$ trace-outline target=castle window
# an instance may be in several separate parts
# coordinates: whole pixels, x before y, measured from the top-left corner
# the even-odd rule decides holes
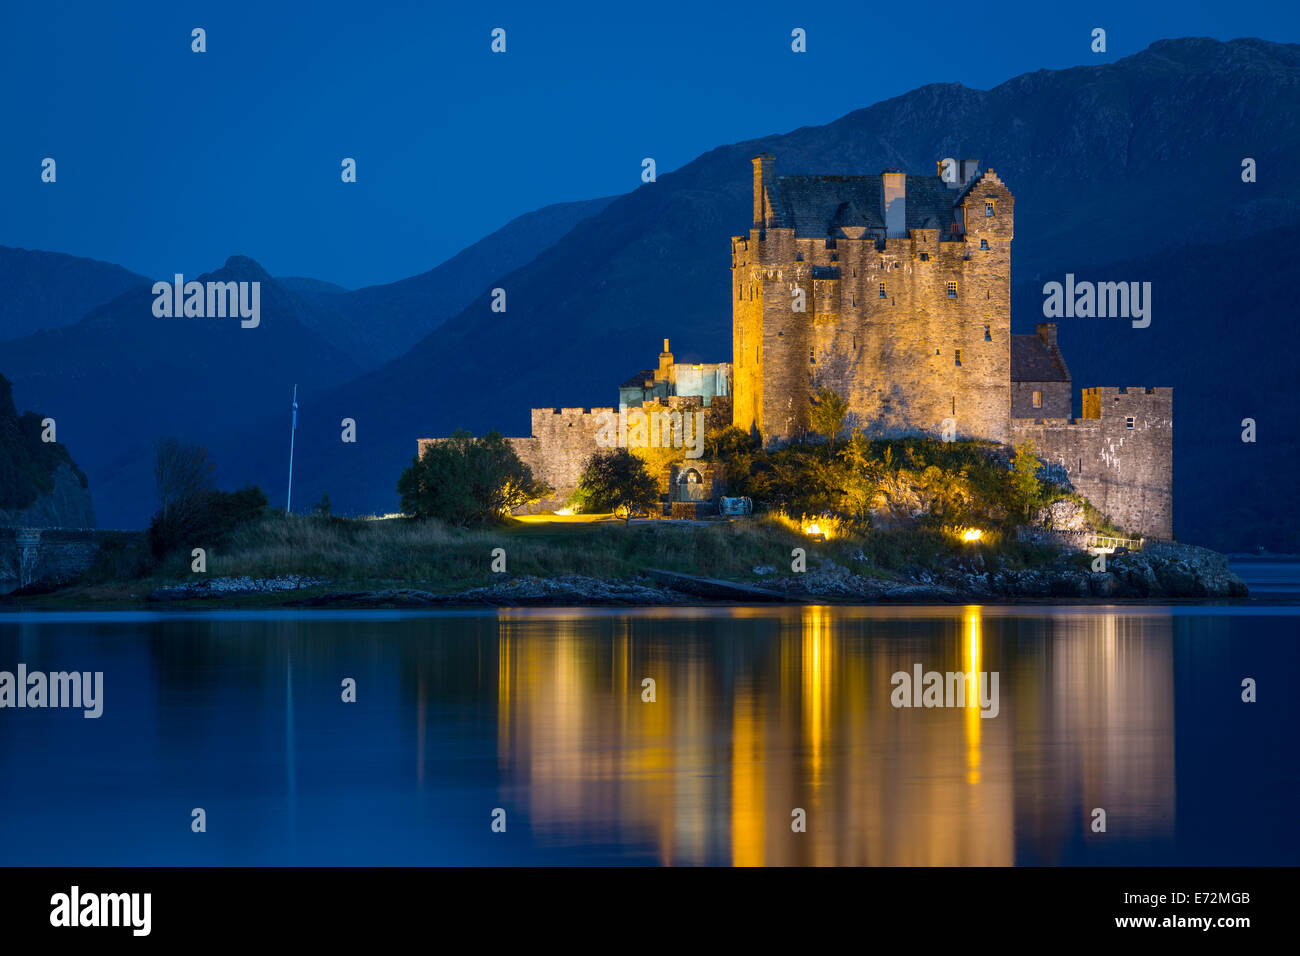
[[[956,281],[948,281],[946,285],[946,294],[947,298],[953,299],[957,298],[957,291],[958,285]]]
[[[991,334],[991,326],[987,324],[984,327],[984,341],[992,341]]]
[[[887,298],[886,284],[882,282],[883,283],[879,283],[879,298],[883,299]]]
[[[1042,393],[1039,389],[1032,392],[1032,407],[1037,408],[1042,408]]]
[[[1125,419],[1126,426],[1125,424],[1126,429],[1134,429],[1135,425],[1135,418],[1132,416],[1127,416]]]
[[[950,400],[951,402],[951,414],[956,415],[955,408],[955,396],[952,396]]]
[[[929,253],[921,253],[919,257],[921,261],[925,262],[929,262]]]
[[[804,257],[802,253],[797,253],[796,256],[796,261],[804,261]]]
[[[980,239],[980,250],[988,250],[989,248],[988,241],[985,239]]]
[[[829,259],[833,262],[838,262],[838,253],[832,253]]]
[[[810,364],[815,364],[815,348],[810,348]]]
[[[962,356],[961,349],[956,349],[954,354],[955,356],[955,366],[962,366]]]
[[[992,199],[987,199],[985,205],[985,217],[993,217],[995,213],[995,201]]]

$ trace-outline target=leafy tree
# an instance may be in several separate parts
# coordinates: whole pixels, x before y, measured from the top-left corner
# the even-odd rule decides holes
[[[825,437],[833,450],[835,440],[841,431],[849,409],[848,401],[832,389],[823,387],[818,389],[816,396],[811,400],[812,406],[810,420],[813,430]]]
[[[600,513],[626,509],[629,522],[633,511],[651,509],[660,500],[657,484],[646,468],[643,460],[624,448],[594,452],[587,460],[574,497],[582,511]]]
[[[1042,504],[1044,495],[1041,482],[1037,476],[1041,463],[1035,453],[1035,448],[1032,442],[1026,442],[1015,446],[1015,455],[1011,477],[1011,510],[1022,522],[1027,521]]]
[[[237,528],[265,516],[268,508],[267,498],[260,488],[250,485],[233,492],[204,489],[187,498],[184,507],[174,507],[167,513],[161,509],[153,516],[148,533],[151,550],[155,556],[160,558],[175,550],[187,551],[195,547],[210,548],[218,544]]]
[[[397,486],[403,512],[419,518],[434,518],[456,526],[471,526],[498,519],[517,507],[539,500],[553,491],[534,476],[530,467],[522,462],[509,442],[494,430],[478,439],[467,431],[457,431],[451,438],[430,444],[400,476]]]

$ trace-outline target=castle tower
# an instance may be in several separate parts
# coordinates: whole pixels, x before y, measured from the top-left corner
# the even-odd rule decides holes
[[[819,388],[832,388],[848,401],[853,422],[875,435],[915,433],[1006,440],[1009,435],[1010,383],[1010,247],[1014,232],[1014,197],[991,169],[979,174],[977,160],[962,160],[950,175],[920,176],[889,169],[876,176],[776,176],[774,158],[766,154],[753,158],[754,222],[748,235],[732,238],[734,424],[777,444],[806,435],[811,399]]]

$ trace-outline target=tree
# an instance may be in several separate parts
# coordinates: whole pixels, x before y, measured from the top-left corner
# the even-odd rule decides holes
[[[186,499],[183,507],[173,507],[168,515],[161,509],[153,516],[148,533],[151,549],[155,556],[161,558],[173,550],[187,551],[195,547],[212,548],[237,528],[265,516],[269,502],[260,487],[250,485],[233,492],[205,489]]]
[[[1015,454],[1011,479],[1011,488],[1012,510],[1018,517],[1021,522],[1027,521],[1042,504],[1043,492],[1041,483],[1037,476],[1042,463],[1036,456],[1033,442],[1026,442],[1015,446]]]
[[[157,442],[155,454],[155,478],[161,518],[165,521],[184,520],[185,514],[198,508],[202,494],[210,488],[215,465],[210,459],[205,449],[172,436]]]
[[[534,477],[530,467],[522,462],[509,442],[494,430],[479,439],[465,431],[457,431],[451,438],[432,443],[400,476],[397,487],[403,512],[418,518],[435,518],[456,526],[471,526],[500,518],[515,508],[539,500],[553,491],[547,485]]]
[[[575,496],[581,511],[599,513],[626,509],[629,522],[633,511],[652,508],[660,498],[657,484],[646,468],[643,460],[624,448],[594,452],[585,463]]]
[[[810,422],[813,430],[827,438],[833,451],[835,440],[841,431],[849,409],[848,401],[832,389],[824,387],[818,389],[816,396],[811,401]]]

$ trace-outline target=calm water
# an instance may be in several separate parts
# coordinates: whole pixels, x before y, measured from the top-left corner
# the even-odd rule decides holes
[[[547,863],[750,864],[1252,864],[1300,862],[1300,827],[1296,819],[1299,655],[1296,606],[1158,608],[761,608],[440,613],[77,615],[0,615],[0,669],[104,671],[104,716],[94,721],[68,710],[0,710],[0,864],[336,864]],[[999,714],[982,720],[978,708],[893,708],[891,675],[919,663],[926,670],[999,672]],[[1259,703],[1241,703],[1240,681],[1259,681]],[[191,809],[206,809],[207,833],[191,833]],[[792,809],[807,811],[807,833],[791,833]],[[343,679],[357,680],[357,702],[340,701]],[[506,810],[506,833],[490,832],[492,810]],[[1107,833],[1089,827],[1095,807],[1107,810]],[[641,701],[644,677],[656,680],[656,702]]]

